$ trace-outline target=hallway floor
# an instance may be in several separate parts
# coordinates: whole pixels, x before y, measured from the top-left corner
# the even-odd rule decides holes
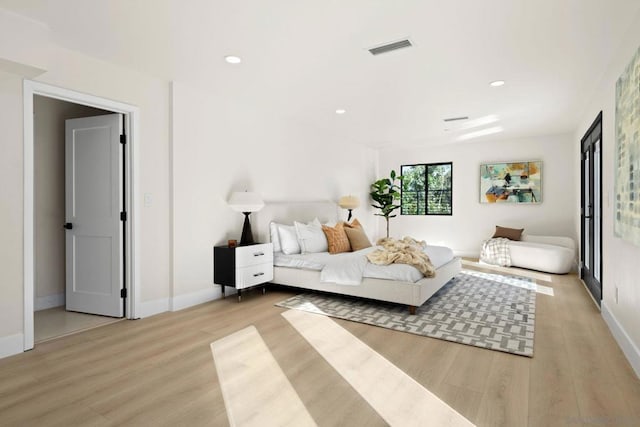
[[[34,339],[36,343],[43,342],[51,339],[60,337],[122,320],[122,319],[82,313],[66,311],[64,306],[61,306],[34,312]]]

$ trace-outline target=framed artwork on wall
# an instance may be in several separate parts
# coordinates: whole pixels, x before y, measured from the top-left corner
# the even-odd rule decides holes
[[[616,200],[614,216],[614,235],[640,247],[640,122],[638,118],[640,101],[640,47],[635,53],[630,62],[617,81],[616,86],[615,131],[616,136],[615,159],[615,188]]]
[[[506,162],[481,164],[480,169],[480,203],[536,204],[542,203],[542,161],[525,161],[523,162]]]

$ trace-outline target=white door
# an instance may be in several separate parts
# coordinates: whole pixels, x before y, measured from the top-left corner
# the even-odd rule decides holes
[[[123,120],[119,114],[66,120],[65,154],[66,266],[66,310],[117,317],[123,317],[123,300],[121,294],[123,283],[122,268],[123,264],[121,206],[122,173],[120,141]]]

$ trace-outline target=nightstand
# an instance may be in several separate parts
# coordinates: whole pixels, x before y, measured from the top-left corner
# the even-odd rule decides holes
[[[223,298],[225,295],[225,286],[231,286],[237,288],[238,298],[240,302],[242,290],[254,286],[266,283],[273,279],[273,247],[272,243],[259,243],[243,246],[239,246],[232,249],[227,246],[214,246],[214,284],[221,285]]]

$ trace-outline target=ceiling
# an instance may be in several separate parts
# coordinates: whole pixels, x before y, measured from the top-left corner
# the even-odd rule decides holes
[[[469,132],[498,127],[502,129],[499,133],[467,140],[506,139],[573,132],[583,110],[640,9],[638,0],[400,0],[308,0],[123,0],[97,1],[75,0],[0,0],[0,7],[46,24],[56,44],[159,77],[196,85],[222,99],[231,99],[310,129],[324,129],[341,139],[377,147],[414,146],[433,143],[448,143]],[[375,57],[365,49],[409,36],[415,46]],[[443,118],[468,115],[473,128],[447,131]],[[228,65],[223,58],[230,54],[243,57],[240,65]],[[495,89],[488,83],[501,78],[507,84]],[[346,115],[335,115],[337,108],[347,109]]]

